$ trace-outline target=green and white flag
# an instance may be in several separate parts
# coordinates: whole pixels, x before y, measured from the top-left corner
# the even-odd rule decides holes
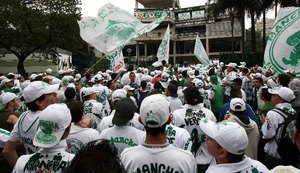
[[[110,2],[99,9],[98,12],[97,17],[86,17],[78,22],[80,29],[80,34],[83,40],[90,44],[100,51],[107,55],[108,59],[111,59],[119,55],[123,47],[128,43],[132,41],[139,36],[152,30],[158,26],[162,22],[166,15],[165,13],[159,18],[155,20],[149,24],[144,24],[142,23],[130,13],[120,8],[113,6]]]
[[[170,33],[169,24],[168,26],[165,33],[164,37],[158,49],[157,53],[158,61],[160,61],[165,60],[168,64],[169,56],[169,47],[170,37]]]
[[[120,69],[125,67],[125,64],[123,54],[121,50],[120,55],[119,53],[116,57],[115,56],[113,60],[111,60],[111,65],[114,72],[118,73]]]
[[[205,66],[210,64],[210,61],[204,48],[200,39],[198,35],[197,35],[195,43],[194,53],[197,58],[200,62],[201,63]]]
[[[300,7],[289,7],[287,8],[281,8],[279,11],[274,24],[271,32],[268,37],[268,41],[265,49],[264,60],[264,68],[267,69],[271,68],[278,74],[283,73],[287,69],[294,69],[298,77],[300,77],[300,29],[299,31],[300,25]]]

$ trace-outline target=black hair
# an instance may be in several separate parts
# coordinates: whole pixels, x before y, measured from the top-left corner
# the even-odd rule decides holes
[[[256,77],[252,80],[257,80],[261,83],[263,83],[263,79],[259,77]]]
[[[209,69],[208,74],[208,76],[216,75],[215,74],[215,70],[216,69],[213,68]]]
[[[64,94],[66,98],[67,99],[69,100],[73,100],[75,98],[76,94],[76,93],[75,89],[71,87],[67,87],[64,93]]]
[[[163,61],[161,62],[164,67],[166,65],[166,61],[165,60],[161,60]]]
[[[230,97],[233,98],[240,97],[241,93],[241,90],[239,89],[232,88],[230,91]]]
[[[177,86],[178,87],[179,86],[178,81],[174,80],[172,80],[168,82],[170,83],[168,84],[172,84]]]
[[[288,75],[284,73],[278,75],[278,80],[279,84],[283,86],[284,87],[288,87],[289,83],[290,83],[290,79]]]
[[[91,173],[125,173],[125,169],[118,155],[118,149],[111,143],[107,140],[96,140],[91,142],[90,142],[86,145],[76,154],[67,170],[68,173],[84,173],[82,172]]]
[[[143,89],[147,87],[147,82],[145,81],[141,81],[141,86]]]
[[[270,101],[271,101],[272,94],[270,92],[269,94],[268,88],[262,88],[261,91],[261,98],[262,96],[265,100]]]
[[[247,68],[243,68],[242,71],[243,73],[247,74],[249,71],[249,69]]]
[[[146,133],[152,136],[157,136],[161,134],[165,134],[165,131],[167,123],[166,123],[160,127],[156,128],[152,128],[145,126]]]
[[[188,75],[187,74],[187,70],[185,70],[181,72],[182,76],[182,77],[186,78]]]
[[[242,84],[242,79],[240,78],[236,78],[232,81],[235,83],[236,83],[241,86]]]
[[[187,88],[183,90],[184,96],[186,103],[192,105],[196,105],[203,102],[203,98],[200,93],[197,87],[193,86],[191,87],[187,87]]]
[[[178,90],[178,86],[175,85],[171,83],[170,82],[167,88],[167,90],[168,90],[171,97],[178,97],[177,90]]]
[[[66,104],[70,110],[72,118],[72,122],[77,123],[82,119],[83,113],[83,103],[82,103],[79,101],[75,100],[71,102],[67,102]]]
[[[38,98],[31,102],[27,103],[24,104],[28,107],[28,109],[31,111],[36,111],[40,110],[40,108],[36,103],[36,101],[43,101],[45,98],[45,94],[42,95]]]
[[[228,153],[228,163],[236,163],[241,162],[244,158],[244,154],[238,154],[240,155],[230,153],[229,151]]]
[[[112,84],[113,80],[110,80],[106,82],[106,85],[109,89]]]
[[[198,76],[200,74],[199,70],[195,70],[194,73],[195,76]]]

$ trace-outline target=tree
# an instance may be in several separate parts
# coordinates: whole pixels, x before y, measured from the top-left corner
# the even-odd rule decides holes
[[[54,59],[58,56],[56,48],[60,48],[68,50],[72,52],[80,51],[79,47],[83,45],[83,41],[79,35],[79,28],[77,22],[80,18],[81,14],[80,10],[77,6],[80,2],[80,0],[66,0],[62,1],[44,0],[2,0],[0,3],[1,8],[0,11],[0,46],[15,55],[19,60],[17,68],[19,74],[25,74],[24,62],[27,57],[33,53],[37,52],[43,54],[44,58],[49,59]]]

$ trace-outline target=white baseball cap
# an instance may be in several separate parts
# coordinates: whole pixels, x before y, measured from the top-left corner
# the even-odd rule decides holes
[[[27,87],[26,86],[23,92],[23,96],[25,101],[25,103],[29,103],[35,100],[44,94],[49,94],[54,92],[59,89],[59,84],[50,85],[42,81],[36,81],[29,83],[29,85]]]
[[[52,70],[53,69],[50,68],[46,69],[45,73],[46,71],[46,74],[51,75],[52,74]]]
[[[285,73],[289,73],[294,75],[295,74],[295,70],[291,68],[292,69],[285,70]]]
[[[288,102],[291,102],[294,98],[295,100],[295,95],[293,91],[289,88],[285,87],[275,87],[271,89],[268,89],[269,93],[273,94],[277,94],[278,95],[283,99]]]
[[[12,100],[18,97],[13,93],[9,92],[5,92],[1,94],[0,97],[0,104],[6,104]]]
[[[6,93],[2,93],[0,96],[0,110],[4,110],[6,106],[6,104],[16,98],[17,98],[16,94],[9,92],[4,92]]]
[[[7,83],[13,80],[11,79],[6,78],[1,81],[1,85],[3,86]]]
[[[66,128],[70,125],[71,121],[71,114],[69,108],[64,104],[53,104],[48,106],[40,113],[39,120],[39,127],[37,132],[34,137],[33,144],[36,146],[43,148],[49,148],[54,146],[59,143],[64,133]]]
[[[102,75],[100,74],[98,74],[94,76],[94,81],[99,81],[104,79]]]
[[[242,111],[246,110],[246,105],[243,99],[239,98],[233,98],[230,102],[230,109],[233,111]]]
[[[94,89],[90,87],[86,88],[85,88],[83,92],[84,94],[84,96],[88,96],[93,94],[96,93]]]
[[[119,89],[115,90],[112,94],[112,101],[115,102],[117,100],[119,100],[126,97],[127,95],[127,91],[124,89]]]
[[[225,120],[217,123],[210,120],[206,118],[202,118],[200,121],[200,127],[203,132],[211,138],[213,138],[219,145],[230,153],[238,155],[243,154],[248,145],[248,138],[246,132],[243,127],[242,127],[238,124],[235,122],[230,122]]]
[[[123,85],[123,89],[127,90],[125,91],[131,91],[136,89],[134,88],[129,85],[125,85],[124,87]]]
[[[155,94],[147,97],[142,101],[140,108],[140,117],[143,124],[148,127],[153,128],[157,128],[162,126],[168,121],[170,114],[170,110],[169,108],[170,104],[168,100],[165,95],[159,94]]]
[[[235,63],[230,63],[225,66],[228,66],[234,68],[236,68],[237,64]]]

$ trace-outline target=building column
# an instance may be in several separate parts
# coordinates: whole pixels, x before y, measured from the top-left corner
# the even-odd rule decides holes
[[[136,55],[137,61],[136,59],[137,63],[138,68],[140,66],[140,62],[139,49],[139,44],[140,43],[136,42]]]
[[[174,38],[173,43],[173,64],[175,67],[176,63],[176,41]]]
[[[138,8],[138,1],[136,0],[135,3],[135,8]]]
[[[206,51],[209,58],[209,40],[206,36]]]
[[[147,57],[147,44],[148,43],[144,42],[144,56],[143,60],[144,60],[146,64],[145,63],[145,67],[147,67],[148,58]]]

